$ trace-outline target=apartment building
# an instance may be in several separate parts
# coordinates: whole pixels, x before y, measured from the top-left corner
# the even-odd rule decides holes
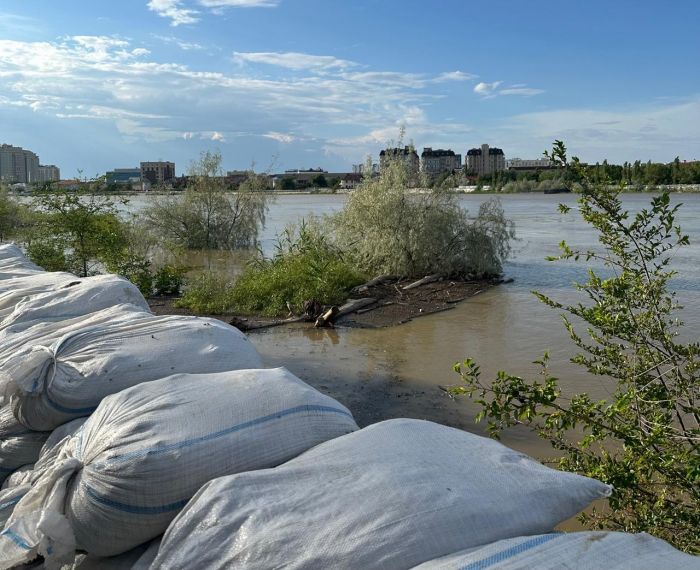
[[[10,184],[19,183],[24,183],[31,184],[39,181],[39,158],[35,153],[25,149],[6,144],[0,145],[0,181]]]
[[[420,168],[421,172],[432,177],[437,176],[443,173],[461,169],[461,154],[456,154],[450,149],[446,150],[442,149],[433,149],[430,147],[425,147],[420,158]]]
[[[60,170],[57,166],[53,165],[38,165],[38,178],[37,182],[41,183],[50,182],[56,182],[60,180]]]
[[[503,150],[499,148],[490,148],[488,144],[482,144],[480,148],[473,148],[468,151],[466,157],[466,168],[479,176],[485,175],[500,171],[504,171],[506,167],[505,162],[505,158]]]
[[[175,177],[175,163],[164,161],[157,161],[153,162],[140,162],[140,170],[142,182],[148,181],[152,185],[160,184],[172,181]]]
[[[418,154],[412,146],[406,146],[403,148],[393,148],[385,149],[380,152],[380,170],[384,170],[391,160],[400,160],[413,172],[418,172],[420,164]]]

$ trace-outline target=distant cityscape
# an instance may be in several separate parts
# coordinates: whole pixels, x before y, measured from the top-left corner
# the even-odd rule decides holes
[[[330,172],[321,168],[289,169],[279,173],[263,175],[268,178],[270,188],[274,190],[300,190],[317,187],[323,188],[354,189],[366,175],[374,176],[380,173],[390,160],[399,160],[405,163],[411,172],[420,173],[432,181],[454,174],[461,174],[465,182],[472,183],[479,179],[508,171],[536,172],[552,169],[553,163],[545,158],[528,159],[516,158],[506,159],[503,149],[483,144],[467,151],[462,162],[462,155],[450,149],[436,149],[425,146],[420,156],[413,146],[386,148],[379,153],[379,162],[373,162],[369,156],[367,163],[353,164],[351,172]],[[37,153],[9,144],[0,144],[0,182],[14,189],[19,190],[48,184],[61,189],[78,188],[84,181],[75,179],[62,179],[57,165],[41,165]],[[102,181],[107,189],[135,191],[148,191],[152,189],[183,189],[187,185],[188,175],[177,176],[175,163],[170,161],[142,161],[138,167],[116,168],[105,173]],[[236,187],[248,177],[248,171],[228,171],[224,177],[228,187]]]

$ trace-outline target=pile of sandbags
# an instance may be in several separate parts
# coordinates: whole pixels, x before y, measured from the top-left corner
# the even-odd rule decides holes
[[[31,298],[37,295],[48,292],[68,286],[72,283],[76,283],[80,280],[70,273],[58,272],[43,272],[27,276],[14,278],[10,279],[0,280],[0,320],[12,312],[13,312],[17,304],[27,298]]]
[[[205,373],[261,367],[261,360],[256,350],[239,330],[216,319],[182,316],[146,316],[116,324],[92,325],[63,335],[58,341],[50,345],[37,344],[20,350],[0,364],[0,377],[4,377],[7,398],[15,416],[24,425],[36,431],[50,430],[77,417],[90,415],[104,397],[129,387],[177,373]]]
[[[553,470],[492,440],[429,422],[403,419],[382,422],[325,443],[275,469],[250,472],[214,480],[203,487],[169,527],[163,539],[153,568],[201,568],[292,569],[331,568],[335,570],[360,568],[405,569],[460,550],[519,535],[551,532],[555,526],[611,492],[610,486],[575,474]]]
[[[118,555],[163,533],[172,519],[207,481],[226,475],[274,467],[321,443],[358,429],[348,409],[307,385],[284,369],[266,370],[246,370],[204,375],[178,375],[138,385],[105,398],[75,436],[55,448],[34,469],[31,490],[17,503],[0,538],[0,566],[31,560],[38,553],[52,560],[69,560],[76,548],[97,556]]]
[[[50,435],[50,432],[40,432],[30,430],[18,422],[9,407],[0,408],[0,484],[16,470],[26,465],[35,463],[39,456],[42,448]]]
[[[0,280],[10,279],[25,276],[32,275],[44,272],[40,267],[28,260],[19,247],[14,244],[0,245]]]
[[[17,301],[12,311],[5,314],[0,323],[0,331],[11,328],[13,334],[37,324],[61,321],[87,315],[120,304],[129,304],[143,311],[150,312],[149,306],[137,287],[124,278],[114,275],[100,275],[81,279],[74,279],[66,284],[51,290],[29,295],[25,293]]]
[[[573,532],[519,537],[498,541],[488,545],[459,552],[417,566],[412,570],[475,570],[488,568],[494,570],[561,570],[592,570],[596,569],[613,570],[700,570],[700,558],[681,553],[664,541],[653,537],[645,533],[631,534],[616,532]]]

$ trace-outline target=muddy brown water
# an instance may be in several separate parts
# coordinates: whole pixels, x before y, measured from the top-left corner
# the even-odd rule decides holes
[[[585,279],[585,264],[545,262],[545,256],[557,254],[557,245],[563,238],[573,246],[588,248],[596,246],[596,235],[575,212],[562,216],[556,211],[559,202],[575,207],[575,195],[515,194],[500,197],[506,214],[515,221],[518,238],[503,272],[515,282],[492,288],[456,306],[453,310],[423,317],[403,325],[382,329],[347,329],[321,330],[300,326],[270,329],[249,336],[269,366],[284,366],[321,390],[332,395],[350,407],[361,425],[393,417],[425,418],[483,434],[483,427],[472,422],[477,408],[467,401],[452,401],[440,387],[460,382],[451,365],[469,355],[477,360],[486,379],[502,369],[520,375],[537,375],[538,367],[531,362],[549,350],[552,373],[560,378],[566,392],[586,392],[596,398],[605,398],[613,388],[600,379],[591,376],[568,361],[574,352],[557,312],[541,304],[530,292],[535,289],[570,303],[579,299],[572,286],[575,281]],[[675,194],[672,201],[684,203],[677,218],[692,244],[677,254],[673,262],[681,273],[672,283],[683,305],[684,337],[697,341],[700,319],[700,194]],[[260,238],[267,253],[273,251],[275,236],[287,224],[307,216],[333,212],[341,208],[346,197],[330,195],[287,195],[278,197],[270,209],[267,224]],[[527,430],[515,429],[505,435],[504,444],[543,459],[552,455],[550,447]],[[189,264],[238,271],[242,258],[218,252],[192,252],[187,259]],[[625,206],[634,212],[649,204],[650,194],[624,196]],[[473,213],[488,196],[468,194],[460,198],[462,205]],[[146,206],[151,196],[130,197],[129,211],[137,211]]]

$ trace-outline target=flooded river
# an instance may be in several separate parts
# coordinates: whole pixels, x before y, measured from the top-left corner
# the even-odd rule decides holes
[[[587,392],[597,398],[607,396],[609,387],[568,362],[574,351],[557,312],[541,304],[530,292],[535,289],[561,300],[577,300],[571,283],[585,279],[585,267],[572,263],[544,261],[545,256],[558,253],[557,244],[564,238],[572,246],[595,247],[596,237],[575,212],[562,216],[556,211],[559,201],[575,207],[575,196],[531,194],[503,195],[504,212],[515,221],[518,240],[504,270],[515,282],[493,288],[456,306],[453,310],[420,318],[400,326],[383,329],[345,329],[273,328],[250,336],[269,366],[283,365],[320,389],[340,399],[353,410],[362,425],[391,417],[411,417],[431,419],[479,433],[483,429],[472,422],[476,408],[465,401],[454,402],[439,387],[459,383],[451,365],[469,355],[477,360],[486,378],[502,369],[520,375],[535,375],[539,369],[531,363],[548,350],[551,356],[551,372],[560,378],[567,391]],[[697,340],[700,323],[700,194],[673,195],[674,201],[684,202],[677,219],[692,241],[673,261],[681,272],[673,284],[684,307],[681,315],[686,324],[684,336]],[[276,235],[287,224],[309,215],[328,213],[341,208],[345,197],[329,195],[284,195],[272,205],[262,239],[264,250],[271,251]],[[524,430],[514,430],[503,439],[506,444],[543,459],[551,453],[549,446]],[[623,201],[630,210],[639,210],[649,202],[650,195],[626,195]],[[488,195],[466,195],[461,199],[464,207],[475,213]],[[216,254],[198,258],[201,264],[227,265],[226,255]],[[139,210],[150,197],[132,198],[131,209]]]

